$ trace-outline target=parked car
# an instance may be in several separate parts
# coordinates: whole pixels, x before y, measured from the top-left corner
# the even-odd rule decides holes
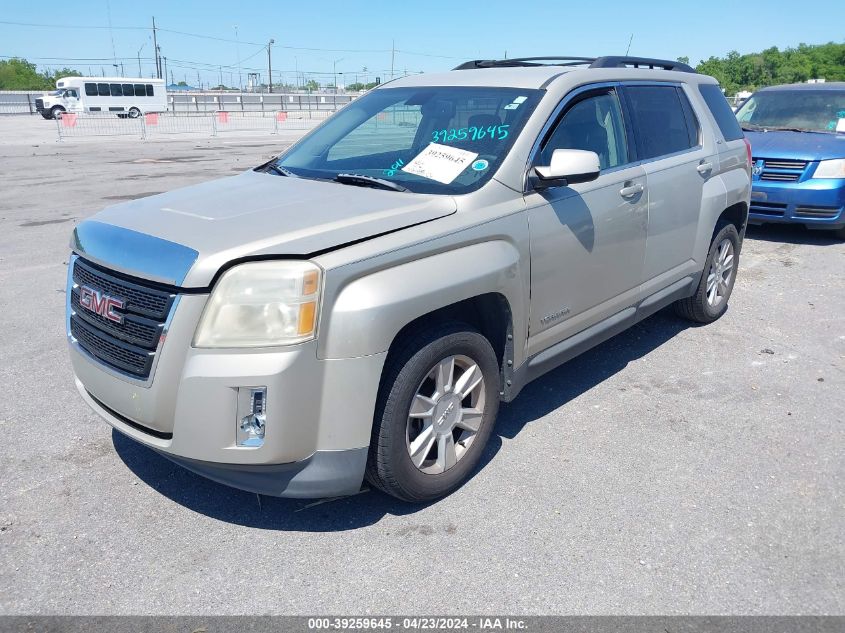
[[[450,493],[471,475],[491,434],[500,402],[513,401],[528,382],[670,304],[689,320],[707,324],[725,314],[736,276],[750,196],[750,150],[715,80],[677,62],[607,57],[472,61],[450,72],[405,77],[383,85],[352,102],[277,158],[245,173],[110,207],[78,225],[73,234],[67,293],[67,333],[78,392],[113,428],[196,473],[245,490],[290,497],[338,496],[357,492],[364,481],[403,500],[422,501]]]
[[[831,229],[845,240],[845,123],[845,82],[834,83],[781,85],[762,89],[751,96],[737,112],[737,117],[751,143],[753,151],[753,185],[750,214],[751,223],[775,222],[803,224],[812,229]]]

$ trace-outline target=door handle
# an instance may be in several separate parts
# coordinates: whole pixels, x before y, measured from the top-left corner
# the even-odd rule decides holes
[[[705,175],[711,172],[713,168],[713,164],[710,162],[702,162],[697,166],[697,170],[700,174]]]
[[[624,198],[631,198],[643,192],[645,187],[640,183],[629,185],[626,184],[620,191],[620,195]]]

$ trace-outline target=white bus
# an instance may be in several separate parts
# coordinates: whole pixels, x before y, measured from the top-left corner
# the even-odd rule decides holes
[[[113,112],[118,116],[134,118],[149,112],[163,112],[167,110],[167,99],[165,85],[163,79],[111,77],[64,77],[56,82],[56,90],[36,99],[36,109],[46,119],[60,118],[63,113]]]

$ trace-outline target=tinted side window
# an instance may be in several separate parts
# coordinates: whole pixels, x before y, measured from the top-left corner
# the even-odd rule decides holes
[[[605,169],[622,165],[628,162],[628,152],[620,105],[616,94],[613,90],[598,94],[593,94],[576,102],[567,109],[544,143],[536,162],[542,165],[550,164],[552,154],[555,149],[578,149],[592,151],[598,154],[601,168]]]
[[[111,96],[116,96],[114,97],[122,96],[123,93],[121,88],[121,84],[113,83],[109,84],[110,88],[110,92]]]
[[[642,159],[649,159],[689,149],[697,144],[697,133],[695,142],[691,142],[691,137],[683,107],[675,86],[627,86],[626,92],[629,99]]]
[[[699,84],[699,90],[714,117],[721,132],[726,141],[730,141],[739,139],[743,137],[743,132],[731,108],[718,86],[713,84]]]
[[[109,83],[97,83],[97,90],[98,96],[109,96],[110,92]]]
[[[690,103],[688,98],[682,89],[678,88],[678,94],[684,113],[687,125],[689,141],[691,147],[695,147],[701,144],[700,137],[700,126],[699,121]]]
[[[154,89],[153,85],[149,84],[145,84],[146,92],[146,96],[150,97],[154,96]]]
[[[134,96],[135,93],[133,84],[122,84],[123,97],[124,96]]]
[[[85,83],[84,86],[86,96],[97,96],[98,94],[97,83]]]
[[[135,84],[134,87],[134,92],[135,96],[146,96],[145,84]]]

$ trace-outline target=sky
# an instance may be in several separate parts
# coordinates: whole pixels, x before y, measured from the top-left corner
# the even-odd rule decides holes
[[[332,84],[336,70],[338,86],[379,77],[385,82],[393,74],[447,70],[468,59],[549,55],[594,56],[624,54],[630,43],[630,55],[673,59],[686,55],[693,63],[734,50],[744,54],[768,48],[845,41],[842,0],[815,0],[809,5],[784,0],[691,2],[687,0],[577,2],[532,0],[528,2],[408,0],[339,2],[333,0],[258,2],[223,0],[146,0],[142,3],[113,0],[80,0],[62,4],[58,10],[45,10],[43,3],[0,0],[0,59],[17,56],[39,64],[39,69],[69,67],[89,75],[114,74],[114,64],[122,64],[125,77],[139,75],[151,77],[154,70],[151,20],[155,16],[161,53],[174,80],[209,85],[246,83],[248,72],[257,72],[267,81],[267,45],[270,39],[274,82],[294,83],[296,77]]]

